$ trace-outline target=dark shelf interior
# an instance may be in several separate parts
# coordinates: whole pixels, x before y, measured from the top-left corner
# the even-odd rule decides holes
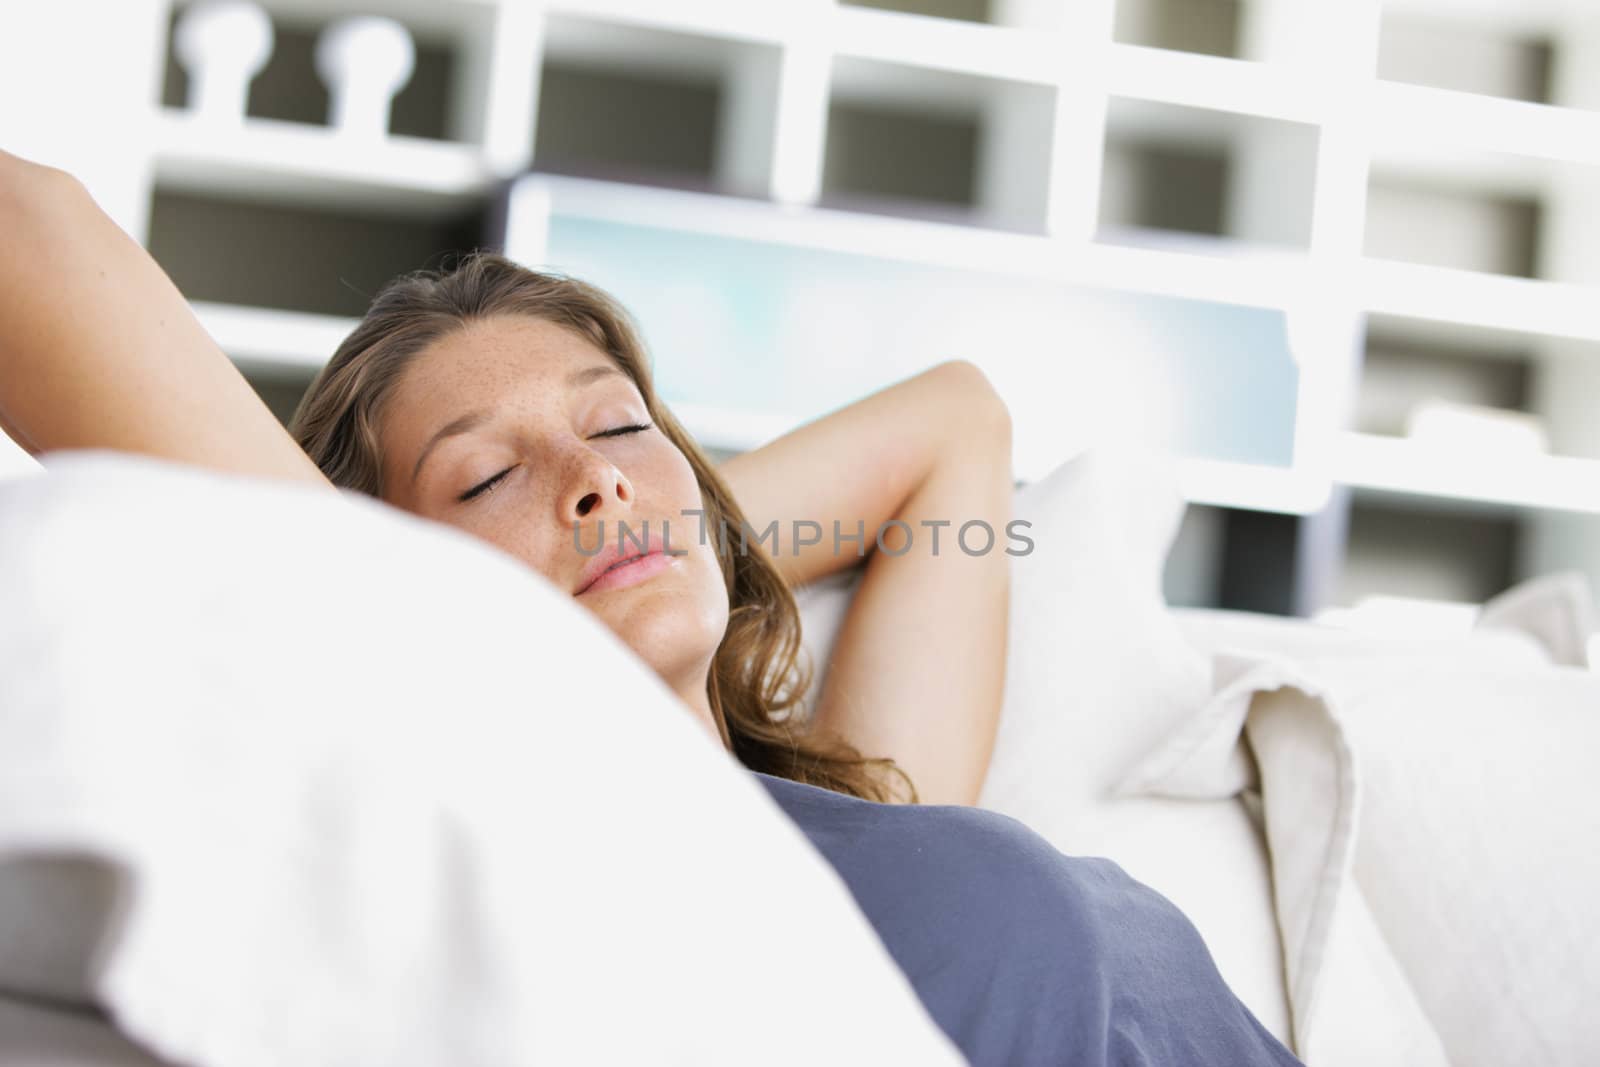
[[[1117,5],[1113,34],[1114,40],[1122,43],[1231,58],[1239,57],[1241,8],[1240,0],[1145,0],[1141,3],[1125,0]]]
[[[1527,197],[1490,195],[1439,188],[1412,181],[1376,178],[1369,182],[1369,210],[1363,244],[1364,254],[1377,258],[1526,278],[1538,278],[1544,213],[1540,201]]]
[[[1405,435],[1408,411],[1427,399],[1516,411],[1529,411],[1534,367],[1528,354],[1506,351],[1464,349],[1460,346],[1399,339],[1369,333],[1351,428],[1361,432],[1397,436]]]
[[[1487,26],[1394,12],[1384,14],[1380,30],[1377,74],[1381,79],[1541,103],[1551,102],[1551,81],[1556,59],[1555,43],[1547,37],[1532,33],[1510,34]]]
[[[484,212],[477,208],[452,218],[426,222],[404,214],[358,213],[303,206],[255,203],[158,188],[153,196],[148,248],[188,299],[348,316],[361,316],[378,290],[393,277],[418,269],[437,269],[455,255],[477,248],[484,242]]]
[[[981,129],[977,117],[919,113],[907,109],[835,99],[830,103],[822,184],[822,200],[832,206],[875,206],[885,210],[915,213],[918,207],[971,212],[976,200],[975,170]]]
[[[1522,529],[1517,517],[1454,513],[1442,507],[1419,510],[1376,498],[1354,500],[1350,512],[1346,553],[1336,595],[1338,603],[1349,604],[1363,596],[1376,594],[1481,603],[1506,590],[1518,580],[1517,561]]]
[[[538,170],[646,183],[710,188],[716,184],[714,176],[722,86],[714,79],[688,79],[659,73],[619,71],[547,59],[542,67],[534,158]]]
[[[1129,206],[1128,216],[1118,219],[1104,208],[1114,199],[1102,188],[1102,225],[1118,224],[1173,232],[1220,236],[1226,233],[1226,194],[1230,177],[1230,160],[1225,152],[1164,146],[1152,143],[1123,144],[1122,148],[1136,159],[1127,183],[1118,192],[1121,201]],[[1103,174],[1103,182],[1119,181],[1110,172]]]

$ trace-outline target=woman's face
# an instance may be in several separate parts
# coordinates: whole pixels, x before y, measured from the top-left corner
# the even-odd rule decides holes
[[[532,317],[507,315],[469,323],[430,345],[407,368],[384,409],[381,429],[385,501],[408,511],[462,528],[518,557],[595,614],[682,696],[703,698],[707,672],[727,625],[728,601],[714,546],[693,511],[703,507],[699,486],[686,456],[652,423],[637,387],[610,357],[575,331]],[[648,530],[649,550],[660,550],[666,521],[672,553],[621,566],[594,582],[594,574],[607,560],[595,552],[603,530],[605,551],[618,549],[620,525],[632,535],[620,543],[629,556]]]

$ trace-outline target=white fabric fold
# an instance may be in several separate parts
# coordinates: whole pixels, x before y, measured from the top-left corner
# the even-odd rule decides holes
[[[1337,721],[1322,703],[1294,699],[1294,695],[1322,696],[1322,689],[1280,661],[1224,652],[1213,657],[1214,696],[1189,723],[1136,768],[1116,789],[1120,796],[1153,795],[1208,800],[1234,796],[1253,786],[1260,788],[1295,1042],[1303,1052],[1313,1038],[1324,956],[1335,910],[1349,880],[1359,814],[1360,784],[1354,763]]]
[[[1579,843],[1600,839],[1600,796],[1591,768],[1600,738],[1600,675],[1559,664],[1477,662],[1463,655],[1336,656],[1289,661],[1237,648],[1216,653],[1214,697],[1186,725],[1145,758],[1119,788],[1122,794],[1216,798],[1259,787],[1297,1051],[1314,1067],[1378,1063],[1486,1066],[1508,1063],[1589,1064],[1600,1051],[1600,1033],[1588,1003],[1600,977],[1600,925],[1593,903],[1600,888],[1600,866]],[[1241,773],[1241,760],[1253,761],[1253,775]]]
[[[1162,795],[1212,800],[1251,789],[1260,791],[1295,1049],[1311,1067],[1369,1067],[1386,1063],[1411,1067],[1448,1067],[1440,1042],[1375,927],[1352,872],[1361,812],[1361,781],[1357,762],[1325,688],[1288,663],[1258,652],[1220,652],[1213,657],[1214,696],[1201,712],[1138,767],[1119,787],[1119,795]]]

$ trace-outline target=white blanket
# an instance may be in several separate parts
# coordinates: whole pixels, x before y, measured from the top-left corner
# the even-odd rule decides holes
[[[102,1002],[126,1033],[162,1056],[201,1067],[615,1063],[770,1064],[960,1062],[829,868],[750,777],[710,741],[657,679],[594,619],[515,560],[466,535],[350,494],[226,476],[132,456],[91,452],[49,456],[50,474],[0,485],[0,882],[0,990]],[[63,876],[79,893],[38,892]],[[83,938],[86,914],[107,936]]]

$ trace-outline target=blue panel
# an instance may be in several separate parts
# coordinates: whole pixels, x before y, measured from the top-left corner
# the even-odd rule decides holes
[[[965,358],[983,366],[1011,406],[1018,428],[1046,441],[1057,426],[1065,436],[1088,420],[1113,420],[1142,440],[1192,456],[1288,467],[1292,461],[1298,380],[1282,312],[1112,291],[652,227],[559,217],[551,219],[547,265],[598,285],[614,294],[635,316],[653,355],[658,387],[668,401],[802,417],[819,415],[944,359]]]

